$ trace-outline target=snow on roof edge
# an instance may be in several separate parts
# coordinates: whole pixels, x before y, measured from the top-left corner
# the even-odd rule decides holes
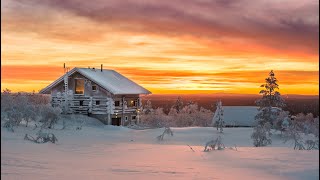
[[[118,74],[124,78],[128,81],[133,83],[135,85],[140,87],[144,92],[138,93],[118,93],[103,85],[96,81],[92,78],[89,77],[85,75],[85,72],[81,72],[81,69],[87,69],[85,68],[80,68],[74,67],[73,69],[68,72],[68,76],[72,75],[73,74],[76,72],[80,73],[80,74],[89,79],[103,88],[111,93],[115,95],[130,94],[135,94],[133,95],[140,94],[144,94],[149,95],[147,94],[152,94],[152,92],[148,90],[131,80],[114,70],[110,70],[108,71],[112,71]],[[39,91],[40,94],[49,94],[48,90],[51,88],[52,88],[58,84],[63,81],[63,76],[64,78],[65,74],[50,84],[46,87]]]

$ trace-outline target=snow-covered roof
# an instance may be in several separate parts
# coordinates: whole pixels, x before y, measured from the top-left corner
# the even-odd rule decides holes
[[[151,94],[151,92],[134,82],[117,72],[113,70],[111,70],[103,69],[102,72],[99,68],[94,70],[90,68],[73,68],[68,74],[69,76],[77,72],[100,86],[113,94],[117,95],[122,94]],[[62,82],[65,75],[63,75],[58,79],[39,92],[44,94],[49,93],[51,88]]]
[[[253,126],[254,124],[254,118],[258,112],[258,108],[260,107],[252,106],[222,106],[223,110],[223,119],[225,123],[225,125],[230,126]],[[214,116],[216,116],[217,113],[216,112]],[[213,118],[216,119],[216,117]]]

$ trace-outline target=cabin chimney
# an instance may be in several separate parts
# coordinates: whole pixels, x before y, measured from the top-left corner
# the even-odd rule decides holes
[[[101,73],[103,70],[103,64],[101,64]]]

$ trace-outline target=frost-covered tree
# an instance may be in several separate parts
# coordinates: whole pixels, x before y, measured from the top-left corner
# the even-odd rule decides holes
[[[306,116],[302,113],[300,113],[295,116],[292,117],[294,117],[286,131],[284,131],[284,138],[285,136],[284,142],[291,141],[289,140],[294,141],[294,149],[300,150],[304,150],[319,149],[319,118],[313,118],[313,115],[309,113],[309,114],[310,115]],[[308,134],[307,136],[303,136],[303,134]]]
[[[304,133],[308,134],[312,133],[312,127],[314,124],[314,122],[315,118],[314,118],[312,113],[308,113],[305,117],[304,132]]]
[[[287,127],[288,129],[289,124],[288,124],[290,120],[289,116],[290,116],[288,111],[280,111],[279,115],[278,115],[273,124],[273,128],[281,132],[281,135],[286,129]]]
[[[168,116],[163,112],[163,108],[158,108],[148,114],[142,114],[140,118],[141,124],[142,124],[153,127],[160,127],[169,126],[170,124],[168,122]]]
[[[147,100],[146,104],[143,109],[143,111],[145,114],[149,114],[149,113],[153,112],[152,104],[150,100]]]
[[[47,103],[49,103],[49,98],[46,96],[41,95],[33,93],[32,94],[26,93],[11,93],[11,91],[7,89],[1,93],[1,111],[2,117],[1,119],[5,121],[4,126],[12,131],[13,131],[13,127],[18,126],[23,122],[25,122],[25,124],[26,128],[31,121],[37,122],[37,118],[38,119],[42,117],[42,115],[39,111],[45,106],[51,106]]]
[[[212,111],[204,108],[202,107],[200,107],[199,112],[198,110],[196,116],[195,114],[196,119],[193,125],[196,126],[207,127],[211,125],[212,117]]]
[[[286,142],[290,140],[293,140],[294,142],[294,149],[303,150],[305,149],[303,142],[303,140],[301,134],[302,129],[300,128],[302,127],[301,124],[303,122],[301,122],[294,120],[289,127],[285,133],[285,138],[284,142]]]
[[[176,109],[176,112],[179,113],[180,113],[180,112],[183,108],[183,102],[180,96],[179,96],[174,105],[173,106],[174,109]]]
[[[314,121],[312,127],[312,135],[313,133],[315,137],[315,141],[316,149],[319,149],[319,117],[315,118],[314,117]]]
[[[30,118],[34,118],[35,116],[34,110],[35,110],[34,106],[28,101],[28,97],[25,95],[20,94],[22,93],[18,93],[16,94],[11,94],[10,102],[8,102],[9,104],[6,108],[6,113],[8,121],[7,123],[9,123],[13,126],[18,126],[24,119],[27,123],[25,124],[28,125],[28,123],[30,120]]]
[[[266,123],[264,124],[260,124],[254,127],[253,132],[251,136],[251,137],[253,140],[253,145],[256,147],[265,146],[269,144],[271,144],[271,131],[270,133],[271,128],[271,124],[270,123]]]
[[[40,122],[42,122],[42,124],[41,128],[47,128],[51,129],[57,122],[60,118],[60,117],[62,110],[58,107],[53,107],[49,104],[40,107],[40,112],[41,116],[40,118]]]
[[[221,133],[223,132],[223,128],[225,124],[224,120],[223,119],[223,109],[221,100],[219,100],[216,104],[216,110],[214,114],[213,121],[213,122],[217,129]]]
[[[258,147],[261,146],[265,146],[271,144],[271,133],[270,131],[273,124],[278,115],[281,110],[281,107],[284,107],[285,105],[284,101],[277,90],[278,89],[279,89],[278,81],[273,71],[271,70],[269,74],[269,77],[265,79],[265,84],[260,85],[262,86],[261,87],[265,88],[259,92],[263,97],[255,102],[259,107],[259,111],[257,115],[255,117],[255,121],[256,127],[255,125],[254,131],[251,137],[254,141],[254,146]],[[263,128],[265,129],[260,129]]]
[[[196,104],[189,104],[181,109],[177,115],[175,119],[175,122],[176,126],[181,127],[183,127],[192,126],[196,120],[196,115],[198,111],[198,105]]]

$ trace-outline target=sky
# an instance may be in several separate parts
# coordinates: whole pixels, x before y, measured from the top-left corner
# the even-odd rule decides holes
[[[297,94],[314,95],[319,93],[319,2],[315,0],[261,0],[257,1],[247,0],[160,0],[92,0],[88,1],[80,0],[3,0],[1,6],[1,89],[8,88],[14,91],[39,91],[64,74],[63,63],[68,67],[94,67],[99,68],[102,63],[104,68],[115,70],[156,94],[198,94],[219,93],[258,94],[269,71],[273,70],[279,82],[279,92],[283,94]]]

